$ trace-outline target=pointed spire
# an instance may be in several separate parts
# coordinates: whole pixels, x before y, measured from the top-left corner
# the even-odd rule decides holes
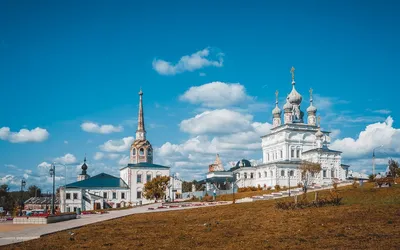
[[[136,139],[139,139],[144,140],[145,138],[145,130],[144,117],[143,106],[143,102],[142,98],[143,94],[142,89],[140,89],[139,94],[140,99],[139,102],[138,122],[138,127],[136,133]]]
[[[86,154],[85,152],[84,163],[86,163]]]
[[[295,67],[294,69],[293,65],[290,71],[292,76],[292,84],[294,87],[295,83]]]

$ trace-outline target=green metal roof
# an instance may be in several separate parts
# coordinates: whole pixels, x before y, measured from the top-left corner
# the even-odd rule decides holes
[[[79,181],[69,184],[66,185],[67,188],[117,188],[121,188],[128,189],[129,187],[121,178],[115,177],[105,173],[102,173],[85,180]]]
[[[170,167],[160,165],[156,164],[149,163],[145,162],[139,162],[141,163],[133,164],[129,164],[121,169],[121,170],[127,168],[136,168],[147,169],[145,168],[152,169],[170,169]]]

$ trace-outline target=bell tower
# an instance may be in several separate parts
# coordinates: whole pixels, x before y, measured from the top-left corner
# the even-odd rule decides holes
[[[138,122],[138,126],[136,132],[136,137],[134,142],[132,143],[130,151],[130,163],[137,164],[142,162],[149,163],[153,164],[153,151],[151,143],[146,139],[146,133],[144,120],[143,101],[143,93],[141,89],[139,92],[139,101]]]

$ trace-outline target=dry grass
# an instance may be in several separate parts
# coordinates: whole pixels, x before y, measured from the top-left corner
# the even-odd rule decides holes
[[[314,208],[299,210],[281,211],[274,208],[275,201],[261,201],[249,203],[171,212],[140,214],[87,226],[72,231],[76,234],[71,238],[67,231],[47,236],[40,239],[9,246],[5,249],[80,249],[84,248],[95,249],[241,249],[391,249],[399,249],[400,243],[400,184],[391,188],[373,189],[371,184],[367,184],[364,188],[347,188],[339,191],[343,198],[344,205],[332,207]]]

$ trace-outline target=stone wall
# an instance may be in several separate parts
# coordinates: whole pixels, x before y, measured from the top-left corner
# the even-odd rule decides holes
[[[13,224],[46,224],[69,220],[78,218],[76,217],[78,216],[74,213],[70,214],[66,214],[46,217],[27,216],[19,217],[15,217],[13,220]]]

